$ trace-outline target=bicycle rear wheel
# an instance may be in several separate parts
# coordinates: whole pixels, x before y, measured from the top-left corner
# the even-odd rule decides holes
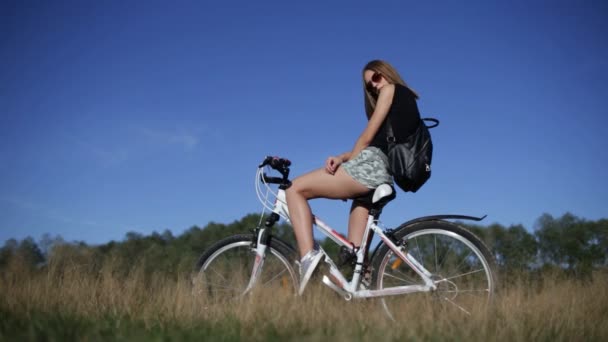
[[[249,283],[256,256],[254,242],[256,237],[250,234],[230,236],[214,244],[201,256],[196,264],[193,277],[193,290],[195,294],[204,296],[211,301],[222,301],[237,298],[243,294]],[[297,273],[292,267],[296,252],[285,243],[275,238],[270,237],[262,270],[256,284],[256,289],[270,289],[275,293],[296,294],[298,281]]]
[[[410,254],[431,274],[437,289],[430,292],[419,292],[405,295],[384,297],[380,299],[382,306],[391,319],[413,312],[423,306],[430,306],[469,315],[478,310],[486,307],[493,297],[497,281],[494,258],[482,241],[469,231],[455,224],[444,221],[428,221],[400,228],[394,233],[395,238],[400,241],[402,250]],[[386,246],[382,245],[372,261],[374,268],[372,284],[378,289],[410,285],[424,285],[424,280]]]

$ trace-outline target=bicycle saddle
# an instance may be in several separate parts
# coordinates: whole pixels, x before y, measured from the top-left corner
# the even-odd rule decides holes
[[[380,209],[384,207],[387,203],[396,198],[396,193],[394,187],[387,183],[378,186],[375,190],[370,190],[370,192],[365,195],[352,199],[367,206],[374,207]]]
[[[377,203],[383,200],[385,201],[384,205],[393,199],[396,198],[396,195],[393,187],[389,184],[384,183],[377,188],[376,188],[374,192],[373,191],[372,203],[376,204]]]

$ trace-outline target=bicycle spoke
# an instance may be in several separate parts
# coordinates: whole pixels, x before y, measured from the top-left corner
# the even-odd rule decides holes
[[[470,289],[466,290],[451,290],[439,291],[442,293],[460,293],[471,294],[474,292],[489,292],[489,290],[487,289]]]
[[[221,279],[222,277],[222,280],[227,281],[227,279],[217,271],[215,269],[211,269],[211,271],[218,275]]]
[[[438,262],[437,255],[437,238],[438,237],[434,236],[434,247],[435,261],[435,273],[439,272],[438,271],[437,260]]]
[[[476,273],[485,271],[484,270],[483,268],[481,269],[480,269],[473,271],[462,274],[441,279],[440,281],[444,281],[453,279],[465,276]]]
[[[472,251],[469,251],[469,252],[462,260],[458,265],[456,268],[456,271],[459,271],[464,262],[467,260],[472,253]]]
[[[265,286],[277,278],[281,275],[287,271],[285,270],[283,270],[269,280],[262,284],[262,286]]]
[[[395,275],[391,277],[401,280],[406,282],[410,284],[415,284],[419,282],[414,278],[413,278],[408,275],[399,269],[395,268],[396,269],[392,269],[392,266],[391,269],[392,270],[384,274],[386,275],[390,275],[392,273],[397,273],[408,279],[403,279],[399,278]],[[387,257],[389,261],[394,255],[397,260],[402,261],[399,257],[395,256],[395,254],[391,251],[388,255]],[[387,265],[390,264],[392,265],[394,262],[390,263],[387,263]],[[406,269],[409,269],[409,265],[408,268]]]
[[[443,256],[442,262],[439,268],[439,269],[443,269],[443,267],[445,263],[448,258],[447,257],[449,253],[452,248],[454,242],[452,239],[449,243],[449,248],[446,248],[445,252]]]
[[[465,313],[469,315],[471,315],[472,314],[461,306],[457,304],[453,301],[446,297],[444,297],[445,300],[455,306],[459,309],[463,311]]]
[[[441,259],[440,258],[441,262],[440,261],[439,266],[435,267],[437,268],[437,272],[436,270],[435,274],[439,273],[439,272],[443,267],[443,263],[444,265],[449,250],[447,250],[443,252],[443,255]],[[436,236],[435,239],[437,239]],[[438,257],[437,259],[439,259]]]
[[[472,251],[470,249],[468,253],[462,260],[461,260],[456,268],[454,273],[458,272],[462,267],[462,266],[468,258],[472,255]],[[447,259],[447,255],[450,249],[448,249],[443,259],[441,266],[442,269],[444,264]],[[443,279],[450,279],[458,277],[459,276],[453,277],[451,275],[446,278]],[[468,272],[470,273],[465,273],[465,275],[471,273],[475,273],[473,272]],[[450,243],[451,245],[454,243]],[[480,270],[483,271],[483,270],[484,269]]]
[[[418,250],[419,257],[419,261],[420,261],[423,266],[424,264],[424,256],[423,258],[422,253],[418,243],[418,239],[416,238],[415,237],[416,246]]]
[[[420,280],[417,275],[413,277],[400,270],[394,270],[394,271],[407,278],[411,284],[415,284],[420,282]]]
[[[440,291],[438,292],[449,297],[456,296],[463,299],[465,298],[469,298],[476,301],[478,300],[482,300],[488,297],[486,296],[490,293],[488,289],[481,289],[477,290],[458,290]]]
[[[416,282],[414,281],[409,281],[405,279],[398,277],[389,273],[385,273],[384,275],[388,277],[396,279],[409,284],[416,284]],[[405,277],[410,278],[401,272]]]

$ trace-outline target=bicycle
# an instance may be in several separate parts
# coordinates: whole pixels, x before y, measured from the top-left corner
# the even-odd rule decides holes
[[[361,246],[357,248],[342,235],[313,215],[314,226],[335,243],[350,257],[342,259],[354,267],[351,280],[347,280],[334,261],[324,252],[324,260],[329,268],[329,275],[323,275],[322,282],[345,299],[379,297],[382,306],[390,318],[394,319],[394,312],[401,304],[394,296],[408,294],[407,298],[415,294],[422,294],[433,301],[469,314],[478,306],[485,306],[492,300],[497,282],[495,259],[482,241],[467,229],[446,220],[451,219],[480,221],[486,218],[461,215],[436,215],[417,218],[406,222],[394,229],[382,229],[378,224],[383,207],[396,197],[395,190],[390,184],[384,184],[369,193],[370,210]],[[250,234],[239,234],[222,239],[211,246],[203,253],[196,264],[193,280],[199,293],[203,293],[212,299],[239,298],[249,293],[256,287],[270,287],[299,295],[298,255],[291,245],[272,234],[272,227],[282,218],[289,222],[289,213],[284,192],[290,186],[289,175],[291,162],[285,158],[267,157],[258,167],[256,174],[256,193],[264,208],[260,222]],[[371,240],[376,233],[381,240],[370,253]],[[266,172],[276,170],[282,177],[271,176]],[[263,221],[265,210],[270,210],[270,215]],[[275,191],[270,185],[279,185]]]

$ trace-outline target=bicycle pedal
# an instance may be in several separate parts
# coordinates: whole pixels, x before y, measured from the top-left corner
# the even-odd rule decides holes
[[[345,246],[341,246],[338,256],[338,260],[337,264],[341,267],[347,265],[355,265],[356,261],[356,253],[351,249]]]

